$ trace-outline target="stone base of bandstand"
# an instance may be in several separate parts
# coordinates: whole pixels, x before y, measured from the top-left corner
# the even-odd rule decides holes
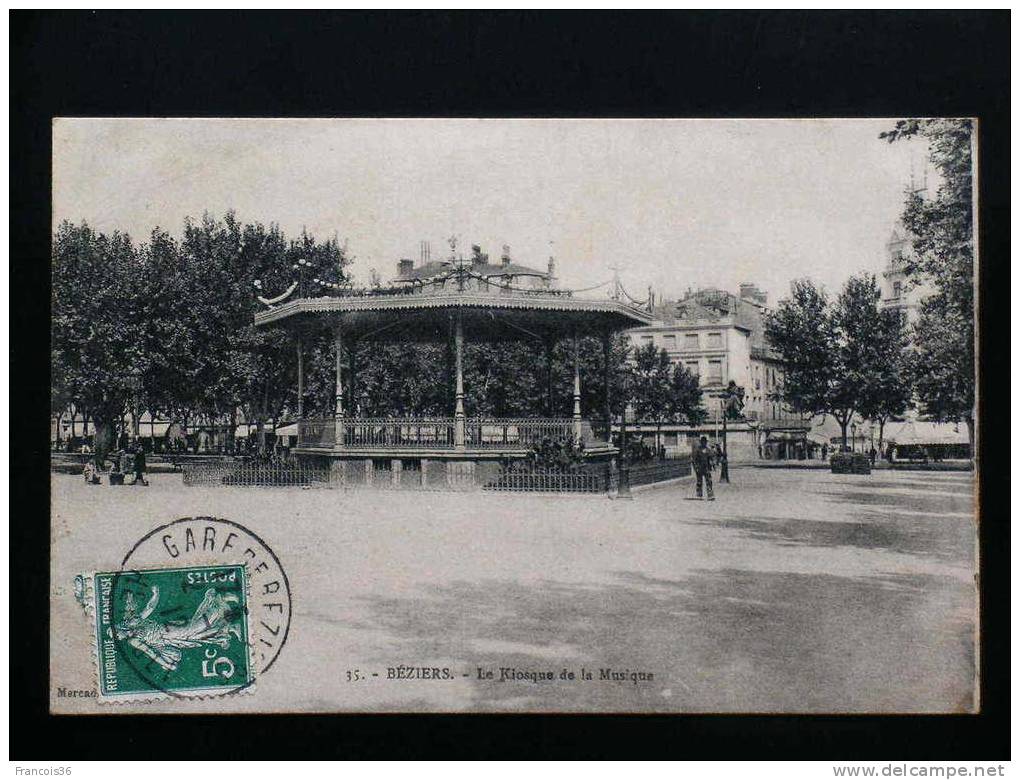
[[[317,448],[295,448],[291,454],[304,467],[326,470],[330,473],[329,483],[336,487],[373,487],[381,489],[424,489],[458,491],[473,491],[498,478],[504,465],[526,459],[531,451],[452,450],[348,450]],[[586,460],[593,465],[609,468],[618,453],[617,449],[603,443],[586,451]]]

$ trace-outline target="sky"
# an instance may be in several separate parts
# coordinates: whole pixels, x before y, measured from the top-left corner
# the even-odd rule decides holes
[[[242,221],[274,222],[293,238],[304,228],[318,238],[339,237],[355,257],[352,273],[364,283],[374,267],[385,280],[393,277],[399,257],[419,258],[419,241],[430,241],[433,260],[449,254],[448,237],[456,235],[465,254],[477,243],[495,259],[507,244],[515,261],[543,269],[554,254],[561,287],[580,288],[610,280],[615,266],[628,293],[643,300],[650,285],[658,295],[675,298],[688,288],[717,287],[737,292],[740,282],[756,283],[769,294],[770,304],[788,293],[791,279],[810,277],[836,292],[850,275],[862,271],[880,272],[886,257],[884,246],[898,218],[912,173],[920,180],[925,152],[920,141],[889,143],[877,137],[896,120],[458,120],[60,119],[53,121],[53,220],[89,223],[100,231],[123,230],[142,242],[157,225],[180,236],[185,217],[234,211]]]

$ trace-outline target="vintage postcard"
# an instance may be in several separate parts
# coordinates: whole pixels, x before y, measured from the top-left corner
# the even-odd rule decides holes
[[[423,120],[55,118],[53,132],[50,648],[50,708],[53,713],[970,713],[978,711],[975,299],[976,119],[910,117],[863,120]]]

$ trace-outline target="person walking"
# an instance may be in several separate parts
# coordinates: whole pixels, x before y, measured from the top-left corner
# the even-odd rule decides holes
[[[140,484],[144,486],[148,485],[147,481],[144,479],[144,475],[146,464],[145,452],[142,446],[136,444],[135,449],[133,462],[134,468],[134,485]]]
[[[712,481],[712,453],[708,446],[707,437],[701,436],[699,446],[692,452],[692,464],[696,477],[696,497],[700,499],[703,495],[703,480],[707,490],[707,500],[714,501],[714,497]]]

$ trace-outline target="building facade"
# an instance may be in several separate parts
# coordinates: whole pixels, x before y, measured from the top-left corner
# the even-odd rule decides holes
[[[780,356],[765,342],[764,317],[768,296],[754,284],[740,284],[739,295],[716,289],[691,290],[679,300],[663,302],[653,307],[654,324],[626,332],[634,347],[650,344],[666,351],[672,363],[683,366],[699,378],[708,419],[703,425],[695,427],[666,426],[665,446],[685,446],[684,436],[708,435],[709,439],[721,435],[721,413],[723,393],[731,381],[744,390],[744,421],[727,421],[727,448],[731,458],[793,457],[797,445],[808,451],[805,434],[810,424],[788,410],[781,401],[783,370]]]
[[[886,262],[878,281],[881,289],[880,309],[898,311],[908,324],[913,324],[917,320],[920,302],[930,291],[927,285],[909,279],[906,270],[906,263],[913,255],[910,236],[902,224],[898,224],[892,232],[886,244]]]

